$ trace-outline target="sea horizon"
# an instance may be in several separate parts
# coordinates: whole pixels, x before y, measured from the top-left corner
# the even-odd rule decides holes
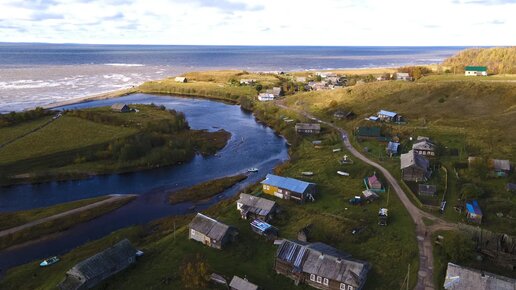
[[[467,47],[447,46],[272,46],[178,45],[140,45],[94,44],[20,43],[0,42],[0,113],[25,110],[39,106],[81,98],[136,86],[146,81],[178,75],[190,71],[229,69],[256,71],[304,71],[381,68],[441,63],[445,58]]]

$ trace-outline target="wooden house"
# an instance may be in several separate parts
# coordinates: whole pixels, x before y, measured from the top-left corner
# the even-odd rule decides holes
[[[243,279],[237,276],[233,276],[233,277],[230,283],[229,284],[229,289],[232,290],[256,290],[260,289],[258,286],[250,282],[246,279],[245,278]]]
[[[111,105],[111,110],[115,112],[126,113],[131,111],[130,107],[126,104],[118,103]]]
[[[448,262],[443,288],[447,290],[467,290],[471,289],[480,290],[512,290],[516,289],[516,279],[494,274],[481,270],[464,267]]]
[[[428,137],[418,136],[417,141],[413,143],[412,148],[415,153],[418,154],[429,157],[435,157],[436,155],[436,146],[433,142],[432,143]]]
[[[59,289],[64,290],[70,290],[89,289],[94,287],[109,277],[127,268],[136,262],[136,254],[137,250],[132,246],[129,240],[124,239],[113,246],[93,256],[82,261],[66,272],[66,277],[58,286]]]
[[[321,130],[321,128],[320,124],[316,123],[298,123],[295,125],[295,129],[297,133],[302,134],[319,134]]]
[[[277,204],[273,201],[263,198],[243,193],[241,193],[238,201],[237,202],[237,210],[239,210],[241,214],[242,219],[260,219],[264,221],[268,221],[271,220],[278,210]]]
[[[198,213],[189,224],[189,238],[200,242],[210,247],[218,249],[222,249],[228,242],[234,241],[238,233],[236,228],[224,224],[208,216]]]
[[[429,168],[429,162],[426,158],[421,155],[417,154],[412,150],[405,154],[402,154],[400,159],[401,163],[402,176],[403,180],[408,181],[412,181],[419,182],[426,181],[430,176],[431,172]]]
[[[481,210],[476,200],[474,200],[470,203],[466,203],[466,208],[467,220],[474,223],[481,224],[483,215]]]
[[[488,165],[489,169],[493,172],[493,174],[499,177],[505,177],[509,175],[511,168],[510,162],[509,160],[489,159],[488,161]]]
[[[382,121],[387,122],[398,122],[400,118],[398,114],[395,112],[388,111],[384,110],[380,110],[377,114],[378,118]]]
[[[464,68],[465,72],[465,76],[487,76],[487,67],[485,66],[467,66]]]
[[[358,140],[361,141],[364,139],[377,139],[381,137],[381,128],[376,126],[371,126],[373,127],[359,127],[355,130],[355,134]]]
[[[435,196],[437,193],[437,188],[435,185],[421,184],[418,187],[418,194],[421,196]]]
[[[186,77],[175,77],[175,82],[182,83],[187,83],[188,81]]]
[[[338,110],[336,111],[335,111],[333,116],[334,118],[335,119],[340,120],[345,119],[350,120],[356,117],[355,113],[351,112],[353,111],[348,111]]]
[[[362,289],[366,281],[368,272],[370,268],[368,263],[360,260],[352,259],[351,255],[343,253],[332,247],[323,243],[306,243],[298,241],[283,240],[277,250],[274,268],[277,273],[285,276],[293,280],[296,285],[303,283],[318,289],[341,290],[358,290]]]
[[[412,79],[409,74],[410,73],[397,72],[396,75],[396,80],[409,81],[413,80]]]
[[[316,190],[316,184],[303,181],[291,178],[278,176],[271,174],[267,174],[266,179],[261,182],[262,185],[262,189],[265,194],[273,195],[280,198],[287,199],[293,199],[298,201],[303,202],[308,199],[313,200]]]

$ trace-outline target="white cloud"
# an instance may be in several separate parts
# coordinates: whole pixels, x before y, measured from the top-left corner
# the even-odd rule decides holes
[[[24,1],[0,0],[0,41],[11,42],[67,42],[92,43],[177,44],[248,45],[456,45],[514,45],[516,41],[516,21],[511,12],[516,11],[516,0],[435,0],[431,1],[409,0],[368,0],[364,1],[348,0],[320,0],[316,1],[272,0],[245,1],[241,0],[195,0],[191,1],[167,0],[30,0]]]

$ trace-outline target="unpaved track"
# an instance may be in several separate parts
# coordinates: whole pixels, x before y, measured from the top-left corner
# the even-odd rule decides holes
[[[418,281],[415,289],[420,290],[431,290],[435,289],[433,282],[433,266],[432,243],[431,237],[433,232],[439,230],[449,230],[458,228],[455,224],[449,223],[426,212],[420,209],[411,202],[407,195],[399,184],[396,178],[386,169],[379,164],[369,159],[353,147],[349,140],[348,133],[343,129],[333,124],[318,119],[304,111],[295,110],[276,102],[277,106],[284,109],[294,111],[312,120],[328,126],[338,131],[340,134],[344,145],[349,152],[357,158],[381,171],[384,176],[403,204],[409,213],[415,224],[416,228],[416,237],[418,245],[419,255],[419,262]],[[426,226],[423,221],[423,217],[433,221],[433,226]],[[398,265],[402,267],[405,265]]]
[[[132,195],[110,195],[110,198],[97,202],[90,204],[64,212],[54,215],[40,219],[15,227],[1,231],[0,232],[0,238],[35,226],[40,224],[58,219],[92,209],[102,205],[112,203],[128,197]]]

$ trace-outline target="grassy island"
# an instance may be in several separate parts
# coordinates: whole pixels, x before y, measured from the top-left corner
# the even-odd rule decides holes
[[[206,155],[213,154],[225,146],[231,134],[223,130],[212,132],[201,130],[191,130],[183,113],[151,105],[132,105],[133,111],[125,113],[115,112],[108,107],[66,111],[59,117],[50,117],[46,114],[31,119],[10,124],[0,125],[2,136],[8,136],[0,149],[0,184],[4,185],[22,182],[32,182],[61,179],[79,178],[96,174],[131,171],[170,165],[186,161],[192,158],[196,153]]]
[[[212,180],[195,185],[194,186],[176,191],[169,194],[169,202],[173,204],[182,202],[187,201],[198,201],[212,197],[218,194],[231,187],[237,183],[247,178],[247,175],[243,174],[239,174],[241,175],[230,176]]]

